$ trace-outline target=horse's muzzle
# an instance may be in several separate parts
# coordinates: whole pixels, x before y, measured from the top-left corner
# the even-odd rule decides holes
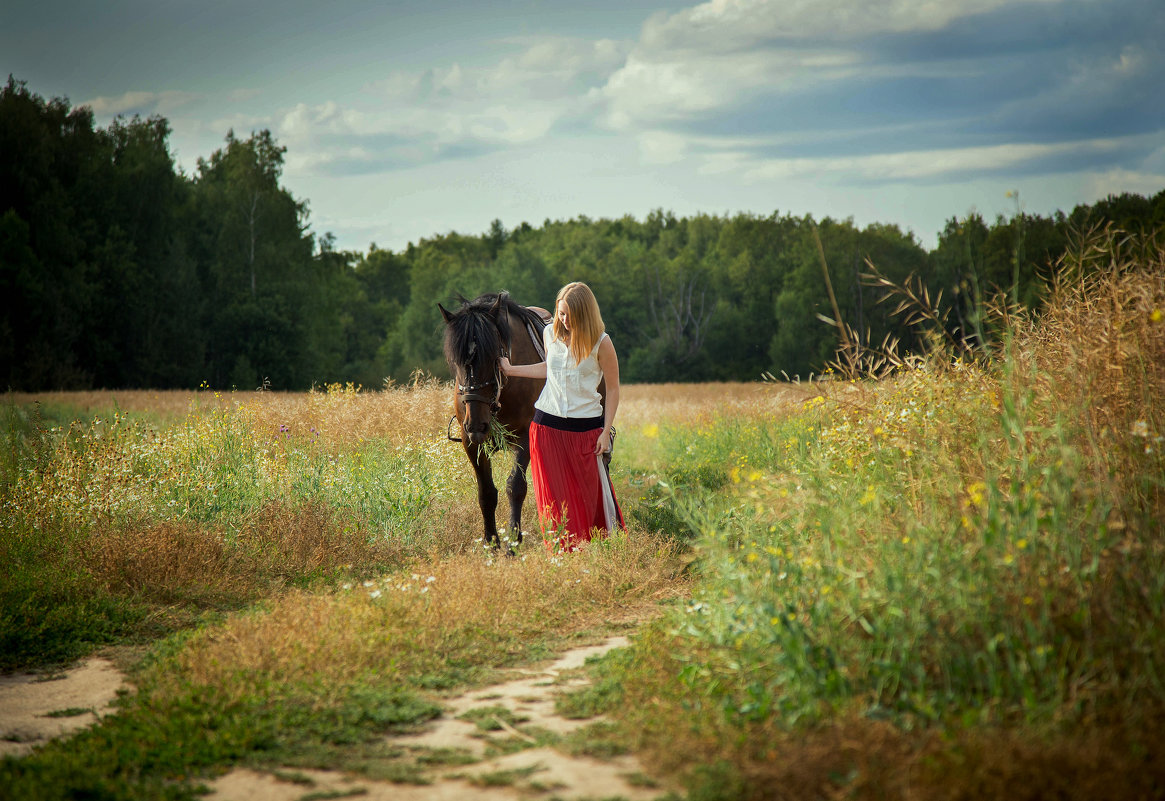
[[[487,438],[487,432],[484,430],[466,431],[469,442],[475,445],[481,445]]]

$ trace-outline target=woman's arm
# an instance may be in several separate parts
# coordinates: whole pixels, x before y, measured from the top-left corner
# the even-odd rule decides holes
[[[537,379],[542,378],[546,378],[547,372],[545,361],[532,364],[513,365],[507,357],[503,356],[500,361],[501,368],[504,374],[508,376]]]
[[[611,451],[611,433],[620,398],[620,388],[619,367],[617,354],[609,336],[601,341],[597,357],[602,372],[606,387],[606,395],[604,405],[604,427],[595,447],[595,454]]]

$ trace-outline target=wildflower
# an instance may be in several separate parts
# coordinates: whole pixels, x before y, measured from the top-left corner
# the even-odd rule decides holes
[[[345,583],[341,586],[343,590],[349,590],[353,587],[351,583]]]
[[[1134,422],[1131,432],[1132,436],[1147,438],[1149,434],[1148,423],[1144,420],[1138,420]]]
[[[427,584],[430,583],[434,582],[436,580],[435,576],[431,575],[427,577],[426,582]]]
[[[364,581],[363,583],[363,587],[368,588],[374,586],[374,582],[370,581]]]
[[[1157,308],[1152,311],[1149,316],[1150,321],[1156,323],[1161,322],[1163,315],[1161,309]]]
[[[381,591],[378,589],[370,592],[369,594],[370,598],[375,599],[381,596]]]
[[[1022,538],[1016,542],[1017,548],[1021,550],[1025,550],[1028,544],[1027,538]]]
[[[655,423],[650,423],[645,426],[643,430],[643,435],[650,439],[656,439],[659,435],[659,426]]]

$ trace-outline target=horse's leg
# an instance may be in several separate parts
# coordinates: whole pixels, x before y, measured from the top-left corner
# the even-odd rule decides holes
[[[530,462],[529,439],[519,442],[516,453],[514,466],[508,478],[506,488],[510,506],[510,529],[516,533],[516,541],[519,546],[522,541],[521,516],[522,509],[527,493],[526,471]]]
[[[501,546],[496,525],[495,514],[498,501],[498,492],[494,483],[490,458],[485,448],[470,444],[466,438],[466,449],[475,473],[478,492],[478,501],[484,524],[484,541],[495,549]]]

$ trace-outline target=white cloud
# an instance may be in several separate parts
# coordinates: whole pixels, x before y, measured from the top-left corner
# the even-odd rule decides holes
[[[842,79],[855,73],[860,65],[852,53],[819,50],[808,51],[755,50],[738,53],[712,54],[671,59],[630,56],[624,66],[613,74],[604,87],[591,95],[607,102],[605,122],[612,128],[622,129],[661,120],[673,120],[738,105],[761,91],[769,93],[796,88],[802,90],[818,84]]]
[[[1149,163],[1142,170],[1132,170],[1116,168],[1100,172],[1092,173],[1087,176],[1086,196],[1097,198],[1126,192],[1152,196],[1161,191],[1165,184],[1165,147],[1155,157],[1156,168]]]
[[[648,131],[638,135],[637,139],[642,161],[648,164],[669,164],[677,162],[684,158],[687,148],[687,138],[664,131]]]
[[[1119,152],[1125,145],[1121,140],[1100,139],[1084,142],[1069,142],[1049,144],[1005,144],[997,146],[907,151],[866,156],[751,160],[735,157],[735,166],[747,181],[767,181],[827,174],[833,182],[859,181],[907,181],[933,178],[955,173],[985,173],[1011,169],[1022,171],[1033,162],[1060,157],[1080,157]],[[730,156],[723,162],[732,163]]]
[[[864,45],[871,34],[938,30],[960,18],[998,9],[1012,0],[743,0],[713,0],[680,12],[653,16],[645,23],[641,37],[624,62],[594,96],[607,104],[604,122],[617,131],[737,107],[763,92],[767,95],[793,90],[802,91],[860,76],[932,73],[936,65],[872,64]],[[1055,4],[1062,0],[1033,0]]]
[[[398,71],[364,86],[364,99],[298,104],[283,113],[278,134],[302,154],[294,162],[294,169],[310,170],[360,160],[373,169],[387,169],[403,161],[412,164],[492,148],[528,145],[549,136],[558,122],[589,117],[587,89],[600,83],[622,63],[627,46],[606,38],[595,41],[561,37],[513,40],[519,51],[484,67],[463,67],[460,63],[418,71]]]
[[[827,0],[712,0],[677,13],[655,15],[646,22],[641,40],[641,46],[653,51],[695,50],[701,52],[728,52],[752,47],[769,40],[823,38],[834,40],[850,39],[878,33],[939,30],[958,18],[992,11],[1010,4],[1011,0]],[[1054,5],[1062,0],[1033,0]]]
[[[240,88],[232,91],[228,94],[228,99],[232,102],[248,102],[255,99],[261,95],[261,90],[253,88]]]
[[[112,117],[131,114],[146,115],[157,113],[165,115],[173,110],[198,98],[198,95],[189,92],[175,91],[150,92],[145,91],[130,91],[115,97],[102,96],[78,104],[92,109],[95,115],[102,117]]]
[[[512,40],[512,44],[522,47],[520,52],[503,58],[491,65],[468,68],[456,62],[449,66],[434,67],[423,71],[395,71],[384,78],[370,83],[365,88],[383,102],[409,104],[419,102],[447,104],[488,102],[505,99],[515,102],[560,100],[578,93],[577,81],[596,75],[600,81],[623,64],[629,45],[608,39],[590,40],[566,37],[542,37],[534,39]]]

